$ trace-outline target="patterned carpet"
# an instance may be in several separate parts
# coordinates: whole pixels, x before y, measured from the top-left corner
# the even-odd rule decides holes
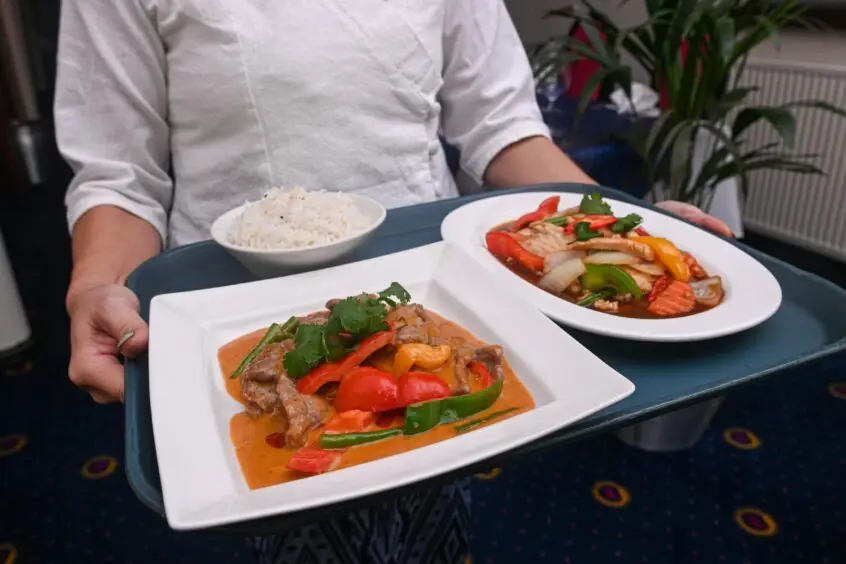
[[[529,457],[473,479],[475,541],[469,562],[630,563],[846,563],[846,481],[846,356],[840,356],[730,394],[704,439],[691,452],[667,455],[644,454],[607,436]],[[0,203],[0,220],[36,332],[37,345],[26,357],[5,365],[0,384],[0,564],[102,562],[131,563],[251,562],[244,540],[230,536],[176,533],[134,498],[122,473],[123,423],[121,406],[97,406],[67,381],[68,327],[62,305],[69,264],[60,195],[42,191],[20,201]]]

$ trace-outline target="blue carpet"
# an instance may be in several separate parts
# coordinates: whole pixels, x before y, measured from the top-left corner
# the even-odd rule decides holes
[[[610,436],[530,456],[476,478],[473,483],[475,536],[472,562],[631,563],[846,563],[846,481],[846,356],[838,356],[730,394],[704,439],[690,452],[666,455],[646,454],[623,445]],[[223,535],[175,533],[133,496],[122,473],[123,421],[121,406],[97,406],[67,381],[68,329],[62,301],[69,265],[63,214],[57,194],[38,193],[19,201],[0,205],[0,218],[36,333],[36,345],[27,356],[7,366],[0,379],[0,564],[102,562],[131,563],[251,562],[250,554],[241,538]]]

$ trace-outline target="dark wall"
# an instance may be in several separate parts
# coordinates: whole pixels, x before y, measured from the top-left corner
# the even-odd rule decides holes
[[[60,0],[22,0],[20,3],[24,18],[32,56],[33,69],[39,92],[42,114],[49,119],[52,115],[52,101],[54,92],[55,74],[57,54],[59,21],[61,4]]]

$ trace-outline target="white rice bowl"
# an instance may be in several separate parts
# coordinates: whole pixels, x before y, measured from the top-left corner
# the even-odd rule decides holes
[[[343,193],[322,191],[308,191],[298,186],[288,190],[281,188],[272,188],[258,201],[246,203],[241,214],[233,220],[227,235],[230,243],[243,248],[269,250],[299,249],[329,244],[363,233],[373,222],[359,210],[350,196]]]

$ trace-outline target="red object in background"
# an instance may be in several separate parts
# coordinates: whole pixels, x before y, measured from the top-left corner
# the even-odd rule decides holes
[[[580,59],[571,64],[569,71],[570,83],[566,95],[576,98],[580,97],[591,77],[601,68],[599,63],[586,59]],[[659,89],[659,108],[663,110],[669,108],[669,98],[666,84],[662,84]],[[572,36],[590,47],[591,43],[582,25],[577,24]],[[682,63],[686,61],[689,44],[688,40],[684,40],[680,46]],[[590,98],[593,102],[599,98],[601,85],[597,85]],[[607,38],[605,32],[599,31],[600,38],[605,42]]]
[[[570,83],[567,89],[567,95],[576,98],[580,97],[588,82],[593,75],[601,68],[599,63],[583,58],[572,63],[569,70]],[[572,37],[579,40],[589,47],[592,47],[591,43],[586,34],[582,25],[577,25]],[[597,85],[590,98],[593,102],[598,99],[600,91],[600,85]],[[606,34],[600,30],[599,34],[604,43],[606,39]]]
[[[665,83],[660,86],[659,101],[659,107],[662,111],[669,108],[669,100],[667,87]],[[683,40],[681,47],[681,54],[682,64],[684,65],[687,55],[689,44],[689,40]]]

